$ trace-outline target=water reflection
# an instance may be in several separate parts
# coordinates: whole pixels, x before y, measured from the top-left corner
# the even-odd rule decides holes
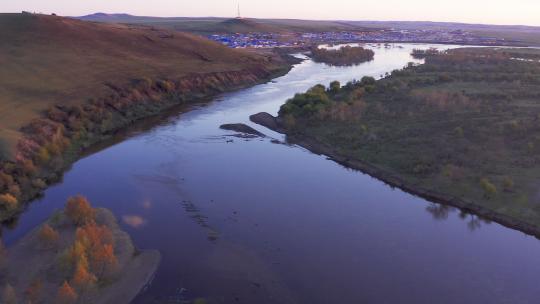
[[[437,220],[445,220],[447,219],[450,212],[454,212],[456,209],[450,206],[433,203],[431,203],[426,207],[426,211],[431,214],[434,219]]]
[[[129,226],[133,228],[140,228],[146,224],[148,222],[144,218],[138,215],[123,215],[122,218],[123,222]]]
[[[428,213],[432,215],[433,219],[440,221],[449,219],[449,214],[458,211],[459,218],[465,222],[467,227],[471,231],[475,231],[481,228],[483,224],[491,224],[492,221],[483,218],[460,209],[451,206],[433,203],[429,203],[429,204],[425,209]]]

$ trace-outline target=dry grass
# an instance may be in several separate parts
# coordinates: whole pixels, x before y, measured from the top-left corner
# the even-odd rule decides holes
[[[9,155],[13,153],[14,146],[20,136],[19,129],[54,104],[75,104],[84,102],[91,98],[107,96],[110,92],[110,85],[125,86],[135,79],[145,78],[156,79],[174,79],[193,73],[202,73],[240,70],[261,64],[265,61],[265,57],[255,54],[230,49],[202,38],[187,34],[141,26],[95,23],[53,16],[22,14],[0,14],[0,37],[4,40],[0,44],[0,124],[0,154]]]

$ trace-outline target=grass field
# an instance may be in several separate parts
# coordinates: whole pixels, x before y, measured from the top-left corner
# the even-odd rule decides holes
[[[345,162],[363,164],[383,180],[393,180],[411,191],[444,201],[463,202],[458,205],[503,217],[533,227],[534,233],[540,235],[540,125],[540,55],[537,50],[473,49],[456,49],[445,53],[428,55],[425,65],[409,67],[379,81],[365,77],[361,82],[351,83],[339,89],[339,84],[334,83],[328,88],[318,86],[289,100],[280,110],[280,116],[292,141],[316,143],[331,155]]]

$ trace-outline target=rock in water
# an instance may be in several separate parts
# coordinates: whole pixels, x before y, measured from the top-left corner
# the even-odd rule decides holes
[[[261,137],[265,137],[266,136],[262,133],[247,125],[240,123],[236,123],[238,124],[224,124],[220,126],[221,129],[233,131],[240,132],[240,133],[249,134]]]
[[[264,112],[260,112],[262,113],[255,114],[250,116],[250,120],[253,122],[268,128],[274,131],[282,133],[281,131],[282,129],[279,122],[279,118],[277,118],[268,113]]]

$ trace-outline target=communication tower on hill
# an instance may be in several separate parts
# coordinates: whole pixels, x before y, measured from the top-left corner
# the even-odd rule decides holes
[[[237,10],[237,15],[236,19],[242,19],[241,14],[240,7],[240,3],[238,3]]]

